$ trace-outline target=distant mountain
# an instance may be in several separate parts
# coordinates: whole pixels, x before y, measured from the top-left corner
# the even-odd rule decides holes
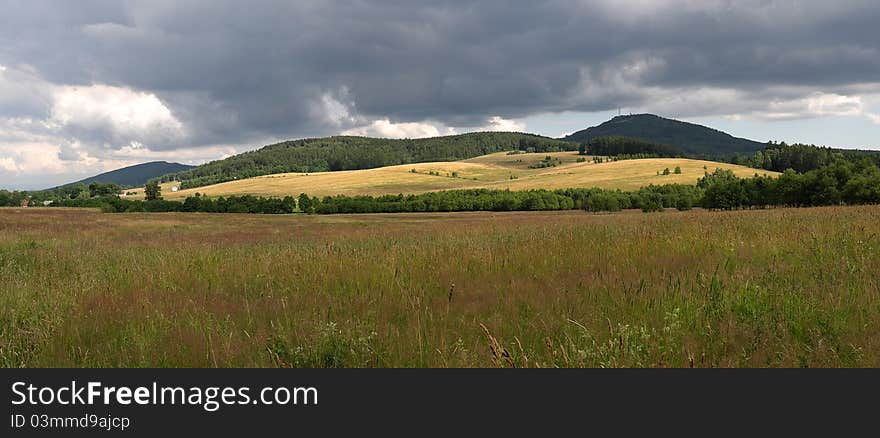
[[[365,169],[412,163],[439,161],[455,161],[503,151],[518,150],[537,152],[576,150],[577,144],[531,134],[508,132],[475,132],[466,134],[416,139],[395,139],[349,136],[338,136],[287,141],[205,164],[190,170],[166,175],[161,180],[180,180],[184,189],[270,174],[294,172],[316,172]]]
[[[576,132],[562,139],[566,141],[579,142],[587,142],[595,138],[611,136],[636,138],[657,144],[668,145],[691,155],[715,156],[739,153],[747,153],[762,150],[766,144],[746,139],[734,137],[724,132],[704,126],[661,117],[649,114],[617,116],[597,126]]]
[[[148,180],[159,177],[166,174],[185,171],[196,167],[177,163],[171,163],[163,161],[155,161],[131,166],[104,173],[65,185],[66,186],[75,185],[81,183],[88,185],[93,182],[108,183],[114,183],[124,187],[136,187],[145,185]]]

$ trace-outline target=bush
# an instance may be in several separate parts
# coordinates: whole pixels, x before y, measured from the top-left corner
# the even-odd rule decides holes
[[[606,211],[613,212],[621,210],[621,204],[617,196],[614,194],[606,192],[600,192],[588,198],[584,207],[587,211],[595,212]]]
[[[681,197],[676,200],[675,208],[679,211],[684,211],[691,210],[693,206],[692,200],[688,197]]]

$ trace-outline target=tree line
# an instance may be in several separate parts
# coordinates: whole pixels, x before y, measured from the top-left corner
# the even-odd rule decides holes
[[[479,189],[469,190],[456,190],[407,195],[311,197],[302,193],[298,197],[272,198],[258,197],[249,195],[211,198],[198,195],[186,198],[183,202],[156,199],[147,201],[121,198],[117,196],[66,199],[52,203],[53,207],[98,208],[107,213],[162,212],[244,213],[267,214],[287,214],[297,212],[316,214],[486,211],[536,211],[581,209],[595,212],[640,209],[644,211],[659,211],[667,208],[690,209],[700,202],[703,190],[696,186],[672,184],[659,186],[650,186],[631,192],[593,188],[587,189],[533,190],[519,191]]]
[[[212,198],[201,196],[188,197],[182,202],[159,199],[149,200],[136,200],[121,198],[116,196],[85,199],[73,199],[56,202],[50,206],[59,207],[98,208],[107,213],[162,212],[244,213],[261,214],[288,214],[297,212],[296,201],[293,197],[275,198],[258,197],[246,195]]]
[[[442,212],[471,211],[534,211],[582,209],[592,211],[619,211],[625,209],[641,209],[645,211],[657,211],[669,208],[689,209],[699,202],[702,190],[694,186],[672,184],[660,186],[649,186],[633,192],[593,188],[587,189],[533,190],[517,191],[481,189],[444,191],[407,195],[361,196],[348,196],[340,195],[321,198],[311,198],[310,211],[320,214],[361,213]]]

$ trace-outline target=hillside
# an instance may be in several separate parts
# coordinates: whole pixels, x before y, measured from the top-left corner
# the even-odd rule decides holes
[[[466,134],[420,139],[387,139],[346,136],[340,136],[289,141],[267,146],[260,149],[209,163],[187,171],[164,176],[163,181],[181,181],[183,188],[193,188],[216,183],[265,175],[289,172],[315,172],[357,170],[412,163],[461,160],[501,151],[516,149],[540,152],[551,152],[578,149],[576,144],[530,134],[502,132],[479,132]]]
[[[196,166],[192,166],[176,163],[171,163],[163,161],[155,161],[131,166],[104,173],[78,181],[64,185],[63,187],[76,185],[81,183],[87,185],[93,182],[108,183],[114,183],[123,187],[135,187],[142,186],[151,179],[159,177],[163,175],[192,169]]]
[[[593,163],[591,157],[580,156],[575,152],[518,154],[512,155],[502,152],[454,162],[435,162],[390,166],[372,169],[313,173],[284,173],[263,176],[171,192],[172,183],[164,184],[162,192],[165,199],[178,200],[200,193],[208,196],[254,195],[278,197],[306,193],[313,196],[405,194],[444,190],[480,188],[522,190],[542,188],[547,189],[587,187],[633,190],[651,184],[693,184],[708,171],[718,168],[731,169],[739,176],[748,177],[756,173],[769,174],[775,173],[722,163],[680,158],[662,158]],[[682,174],[657,175],[667,168],[673,169],[681,167]],[[549,156],[554,167],[534,168]],[[139,188],[132,197],[143,198],[143,191]],[[578,158],[586,158],[585,162],[578,162]]]
[[[724,132],[700,125],[665,118],[650,114],[617,116],[597,126],[573,133],[562,140],[574,142],[586,142],[601,137],[632,137],[658,144],[671,146],[688,154],[706,157],[716,157],[739,153],[755,152],[763,149],[766,144],[746,139],[734,137]]]

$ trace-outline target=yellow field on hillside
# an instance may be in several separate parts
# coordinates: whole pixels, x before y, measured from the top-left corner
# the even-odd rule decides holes
[[[306,193],[312,196],[405,194],[444,190],[481,188],[518,190],[590,187],[631,190],[652,184],[693,184],[706,172],[716,168],[731,169],[739,177],[775,173],[736,165],[700,160],[667,158],[628,160],[595,164],[589,156],[586,162],[577,163],[577,152],[541,153],[509,155],[503,152],[455,162],[438,162],[410,164],[363,170],[310,173],[286,173],[269,175],[174,192],[171,190],[175,183],[164,184],[162,188],[163,197],[170,200],[179,200],[198,193],[211,196],[245,195],[270,196],[285,196]],[[543,160],[548,156],[552,157],[558,166],[538,169],[528,167]],[[662,175],[664,168],[674,169],[678,166],[683,170],[681,174]],[[139,198],[143,196],[143,189],[135,189],[130,197]]]

